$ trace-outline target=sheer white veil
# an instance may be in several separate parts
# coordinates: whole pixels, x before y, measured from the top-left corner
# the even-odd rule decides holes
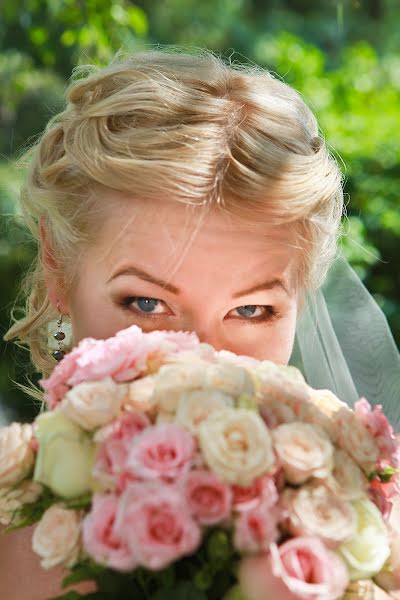
[[[308,295],[305,307],[298,320],[295,342],[291,358],[289,363],[300,368],[309,384],[314,388],[320,389],[327,388],[334,392],[340,399],[353,406],[356,400],[363,396],[373,405],[381,404],[384,412],[396,430],[400,430],[400,356],[385,316],[356,273],[340,254],[331,266],[326,281],[317,293]]]

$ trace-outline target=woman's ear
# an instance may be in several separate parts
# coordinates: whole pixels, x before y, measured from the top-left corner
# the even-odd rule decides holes
[[[41,262],[42,261],[44,276],[46,286],[49,300],[55,309],[63,314],[69,314],[69,309],[64,287],[60,277],[59,265],[54,256],[49,234],[48,233],[44,216],[42,216],[40,220]]]

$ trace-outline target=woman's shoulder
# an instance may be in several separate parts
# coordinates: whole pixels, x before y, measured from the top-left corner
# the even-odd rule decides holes
[[[82,593],[88,593],[95,590],[94,584],[88,583],[81,584],[61,589],[61,582],[67,571],[60,566],[46,571],[40,565],[40,558],[31,550],[31,540],[34,526],[6,533],[0,525],[0,598],[7,598],[7,600],[44,600],[65,593],[70,590],[76,590]]]

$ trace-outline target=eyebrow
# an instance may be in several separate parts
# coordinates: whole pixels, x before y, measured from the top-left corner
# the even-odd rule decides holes
[[[132,265],[133,266],[126,267],[118,271],[108,279],[106,283],[108,284],[113,280],[122,275],[128,275],[135,276],[143,280],[163,288],[175,295],[179,295],[181,291],[178,287],[150,274],[143,270]],[[281,278],[275,278],[270,280],[259,283],[233,294],[233,298],[237,298],[261,291],[264,291],[279,288],[283,290],[290,297],[290,292]]]

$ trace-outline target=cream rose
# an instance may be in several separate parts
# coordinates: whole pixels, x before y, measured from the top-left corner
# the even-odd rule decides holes
[[[317,391],[309,387],[309,401],[301,404],[299,414],[299,420],[321,427],[328,435],[332,441],[336,441],[337,433],[335,423],[333,416],[342,407],[347,406],[342,402],[329,390],[322,389]]]
[[[330,474],[333,466],[333,447],[327,434],[321,428],[305,423],[295,422],[281,425],[272,431],[274,447],[285,475],[287,481],[294,484],[301,484],[311,477],[324,478]]]
[[[336,496],[323,485],[306,485],[296,490],[288,489],[283,493],[282,504],[287,512],[287,529],[295,536],[305,536],[318,537],[330,547],[334,547],[354,536],[357,522],[356,513],[352,505]]]
[[[28,424],[13,423],[0,429],[0,487],[10,487],[16,484],[29,475],[34,463],[34,453],[31,446],[32,432],[32,426]]]
[[[66,498],[78,496],[90,491],[91,483],[91,471],[93,467],[95,455],[95,445],[87,433],[57,410],[49,413],[43,413],[36,418],[34,427],[39,446],[33,479],[42,483],[47,486],[55,493]]]
[[[66,509],[59,505],[52,505],[43,515],[34,531],[32,539],[32,550],[41,557],[41,566],[45,569],[49,569],[58,565],[62,565],[70,568],[78,561],[81,545],[80,512]]]
[[[325,484],[338,496],[346,500],[354,500],[365,497],[367,492],[368,481],[364,474],[348,453],[340,449],[335,449],[334,454],[334,463],[332,472],[325,481]]]
[[[347,408],[342,408],[335,414],[334,421],[337,432],[337,441],[340,447],[349,454],[367,475],[374,470],[377,461],[379,457],[379,449],[374,439],[367,429],[353,411]]]
[[[225,481],[244,487],[250,485],[255,478],[271,470],[274,465],[274,456],[271,437],[270,433],[261,418],[256,412],[243,409],[231,409],[227,408],[213,412],[199,427],[199,439],[204,458],[211,469]]]
[[[153,394],[155,386],[156,375],[149,375],[129,383],[128,386],[127,394],[124,398],[123,404],[125,409],[128,410],[132,409],[141,411],[146,413],[152,415],[156,412],[156,405],[153,398]]]
[[[162,412],[167,412],[174,413],[177,409],[181,395],[186,392],[204,387],[205,379],[205,363],[199,362],[195,363],[187,363],[185,362],[174,364],[165,365],[161,367],[156,377],[153,395],[153,400]]]
[[[363,579],[370,578],[379,572],[390,555],[390,545],[389,534],[379,509],[368,499],[352,501],[352,505],[356,512],[357,520],[356,533],[351,539],[340,546],[339,551],[346,563],[349,571],[351,580]]]
[[[302,403],[309,401],[309,388],[302,379],[281,367],[276,366],[274,370],[273,366],[268,365],[255,370],[255,373],[260,382],[258,386],[258,395],[261,405],[268,405],[269,402],[276,401],[286,404],[297,413]]]
[[[112,421],[120,412],[123,401],[127,394],[128,389],[126,384],[117,384],[111,377],[107,377],[101,380],[93,382],[85,382],[78,384],[66,393],[57,410],[63,413],[70,419],[78,424],[84,429],[89,431],[106,425]]]
[[[327,417],[331,418],[342,408],[348,408],[346,404],[340,400],[331,390],[325,389],[317,389],[309,388],[310,395],[310,399],[311,403],[321,410]]]
[[[180,399],[176,415],[176,421],[188,429],[195,435],[198,431],[199,425],[213,412],[228,407],[233,408],[233,398],[224,393],[217,390],[196,390],[182,394]]]
[[[29,480],[24,480],[15,488],[0,488],[0,521],[3,525],[18,524],[18,510],[25,504],[29,504],[35,502],[42,493],[43,488],[39,483]]]
[[[243,394],[251,396],[255,393],[255,391],[252,377],[247,369],[238,365],[218,363],[207,366],[205,373],[205,387],[222,392],[235,398]]]

